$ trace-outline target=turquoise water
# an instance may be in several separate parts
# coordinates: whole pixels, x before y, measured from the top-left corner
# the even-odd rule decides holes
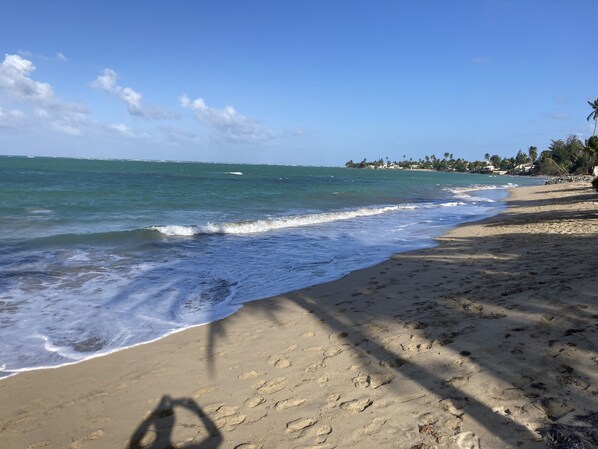
[[[353,170],[338,168],[127,161],[110,161],[45,158],[0,157],[0,376],[37,367],[61,365],[148,341],[183,328],[212,321],[234,312],[245,302],[335,279],[351,271],[380,262],[394,253],[433,245],[433,238],[455,225],[495,214],[504,206],[498,200],[505,197],[508,184],[538,184],[536,179],[432,172]]]

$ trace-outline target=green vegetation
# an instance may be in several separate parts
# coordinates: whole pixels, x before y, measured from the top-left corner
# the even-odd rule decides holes
[[[573,174],[578,175],[591,173],[593,169],[598,163],[598,136],[595,135],[598,122],[598,99],[588,103],[592,109],[586,120],[595,120],[594,134],[583,143],[578,137],[573,135],[564,140],[553,140],[547,149],[538,154],[538,147],[530,146],[526,152],[520,150],[512,157],[502,157],[496,154],[485,153],[484,160],[470,161],[459,158],[455,159],[452,153],[444,152],[442,160],[434,155],[426,156],[415,161],[411,158],[407,160],[405,154],[402,161],[390,161],[388,157],[372,161],[364,159],[356,164],[351,160],[346,163],[345,167],[352,168],[390,169],[426,169],[431,170],[482,173],[503,173],[523,175],[566,175]],[[598,183],[595,179],[594,186]]]

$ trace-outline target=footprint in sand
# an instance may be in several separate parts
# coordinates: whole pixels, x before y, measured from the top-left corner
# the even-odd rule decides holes
[[[274,406],[276,410],[280,411],[296,407],[303,405],[306,401],[305,399],[285,399],[285,400],[277,402]]]
[[[343,349],[340,347],[330,347],[326,348],[323,354],[324,358],[331,358],[343,352]]]
[[[362,373],[352,379],[353,385],[357,388],[367,388],[370,384],[370,376]]]
[[[300,418],[295,420],[291,421],[286,424],[287,432],[297,432],[312,426],[317,423],[317,420],[309,418]]]
[[[327,399],[327,407],[328,409],[332,409],[336,407],[338,401],[340,400],[341,396],[339,393],[334,393],[330,395],[329,395]]]
[[[282,377],[280,378],[273,379],[269,381],[263,381],[257,384],[255,387],[258,392],[264,394],[272,394],[277,392],[285,388],[286,384],[286,378]]]
[[[210,387],[205,387],[195,391],[196,392],[192,393],[192,397],[195,399],[198,399],[207,394],[216,390],[217,390],[217,388],[212,386]]]
[[[244,402],[244,405],[249,408],[254,408],[260,405],[265,402],[265,398],[261,396],[255,396],[248,399]]]
[[[459,448],[460,449],[481,449],[480,443],[480,439],[472,432],[464,432],[459,434],[456,438],[456,442]]]
[[[69,449],[80,449],[85,441],[95,440],[103,436],[104,434],[103,428],[95,431],[80,439],[73,441],[69,447]]]
[[[246,417],[245,415],[238,413],[238,407],[222,405],[213,410],[210,414],[214,417],[214,422],[219,429],[224,429],[228,431],[232,431],[239,425],[245,421]]]
[[[375,389],[387,384],[391,383],[394,378],[393,374],[387,373],[374,373],[370,375],[369,384],[370,388]]]
[[[43,441],[31,444],[32,445],[27,446],[27,449],[38,449],[42,448],[47,447],[50,445],[50,441],[46,440],[44,441]]]
[[[284,355],[280,356],[273,356],[269,358],[269,359],[274,366],[278,368],[287,368],[291,366],[292,364],[288,356]]]
[[[340,340],[345,338],[349,335],[347,333],[343,331],[344,332],[336,332],[329,335],[329,339],[334,340]]]
[[[367,408],[372,405],[373,401],[367,397],[362,399],[357,399],[341,403],[340,406],[341,409],[345,409],[352,412],[362,412]]]
[[[324,375],[317,379],[317,381],[320,385],[321,387],[325,387],[330,379],[329,375],[327,374]]]
[[[239,379],[244,380],[249,378],[262,376],[266,374],[268,374],[267,373],[263,371],[258,371],[252,370],[239,374],[238,377]]]
[[[315,448],[321,449],[328,448],[332,449],[334,446],[331,447],[327,445],[328,446],[322,446],[327,440],[329,435],[332,431],[332,427],[328,425],[325,425],[316,430],[316,437],[317,435],[316,442],[317,446],[312,446],[312,449]]]
[[[353,441],[361,441],[364,435],[370,436],[379,433],[382,429],[387,420],[382,418],[375,418],[370,424],[356,431],[353,435]]]

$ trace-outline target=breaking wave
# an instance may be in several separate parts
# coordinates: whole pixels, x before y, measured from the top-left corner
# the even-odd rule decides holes
[[[238,235],[262,233],[282,229],[318,225],[344,220],[378,215],[395,212],[437,207],[452,207],[466,204],[461,202],[450,202],[438,204],[407,205],[365,208],[332,212],[311,214],[288,216],[250,221],[223,223],[210,223],[203,225],[190,226],[178,225],[153,226],[147,229],[155,230],[166,236],[188,236],[222,234],[229,234]]]

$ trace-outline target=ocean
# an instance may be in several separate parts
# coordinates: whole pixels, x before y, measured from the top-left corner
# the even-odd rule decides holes
[[[434,238],[461,223],[489,217],[503,209],[508,186],[540,184],[535,178],[410,171],[365,170],[339,168],[106,160],[0,156],[0,378],[23,371],[72,363],[160,338],[178,330],[218,320],[237,311],[244,303],[339,278],[352,271],[374,265],[395,253],[433,246]]]

